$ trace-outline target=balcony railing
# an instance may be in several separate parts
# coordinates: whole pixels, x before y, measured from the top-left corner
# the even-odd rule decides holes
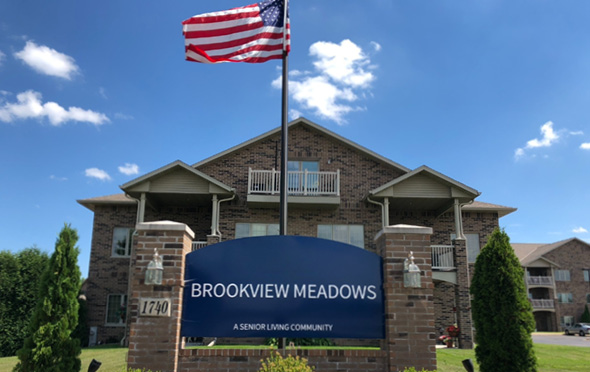
[[[454,246],[442,245],[433,245],[431,247],[432,251],[431,255],[432,259],[432,270],[451,270],[455,269],[454,256]]]
[[[533,309],[554,309],[555,305],[554,304],[554,300],[550,299],[530,299]]]
[[[194,251],[202,248],[208,245],[209,244],[205,241],[193,241],[192,244],[192,251]]]
[[[553,285],[553,278],[549,276],[528,276],[527,279],[527,283],[530,285],[534,285],[549,286]]]
[[[289,195],[310,196],[340,196],[340,174],[339,170],[335,172],[315,172],[304,170],[306,171],[289,171],[287,175],[287,186]],[[255,170],[249,169],[248,184],[248,194],[276,195],[280,194],[280,171],[273,170]]]

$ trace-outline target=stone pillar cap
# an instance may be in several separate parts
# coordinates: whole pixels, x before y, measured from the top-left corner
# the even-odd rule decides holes
[[[187,233],[193,240],[195,235],[195,234],[186,224],[167,220],[157,221],[138,223],[135,229],[139,231],[150,230],[176,231],[183,231]]]

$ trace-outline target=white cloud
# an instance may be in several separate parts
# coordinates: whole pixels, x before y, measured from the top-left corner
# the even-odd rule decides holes
[[[108,99],[108,96],[106,94],[106,89],[103,87],[99,87],[99,95],[105,99]]]
[[[2,65],[4,58],[5,60],[6,55],[1,51],[0,52],[0,66]]]
[[[559,135],[553,131],[553,122],[549,121],[541,127],[541,132],[543,136],[540,140],[536,138],[531,140],[527,142],[526,148],[550,147],[553,143],[559,139]]]
[[[519,148],[515,150],[515,157],[518,161],[518,159],[525,155],[525,150],[536,148],[545,147],[549,147],[553,145],[560,137],[553,129],[553,122],[549,121],[541,126],[541,130],[542,138],[540,139],[536,138],[529,140],[524,148]]]
[[[79,69],[73,58],[56,50],[43,45],[38,45],[31,41],[27,41],[24,49],[19,52],[14,53],[15,57],[21,60],[38,72],[47,75],[59,77],[70,80],[74,74],[78,73]]]
[[[125,120],[132,120],[135,118],[131,115],[129,115],[121,113],[115,113],[114,116],[116,119]]]
[[[120,172],[126,175],[135,175],[139,173],[139,169],[138,165],[129,163],[125,163],[125,165],[123,166],[119,166],[118,168],[119,172]]]
[[[17,102],[13,103],[4,103],[0,108],[0,121],[8,122],[12,122],[19,119],[38,119],[47,118],[52,126],[59,126],[64,123],[70,121],[88,122],[96,125],[100,125],[110,121],[106,115],[89,110],[85,110],[77,107],[69,107],[67,110],[55,102],[51,102],[41,103],[42,94],[34,91],[30,90],[21,93],[17,95]]]
[[[572,230],[573,233],[588,233],[588,230],[583,227],[577,227]]]
[[[382,48],[382,46],[378,43],[373,41],[370,43],[373,48],[376,52],[379,52]]]
[[[321,41],[312,44],[309,49],[310,56],[315,59],[313,63],[315,72],[295,70],[289,73],[289,93],[302,109],[310,110],[321,117],[335,122],[340,125],[346,124],[345,114],[364,109],[351,104],[361,98],[369,96],[368,92],[370,85],[375,79],[374,74],[366,69],[373,69],[370,59],[361,48],[349,40],[344,40],[339,44]],[[282,85],[282,80],[280,76],[271,83],[273,87],[280,89]],[[302,111],[295,108],[291,112],[301,117]],[[377,52],[380,48],[379,44],[372,42],[372,46]]]
[[[98,179],[102,181],[110,181],[111,179],[110,175],[105,171],[97,168],[90,168],[85,170],[85,173],[86,177],[94,178]]]
[[[370,82],[374,80],[374,75],[370,72],[365,72],[364,67],[370,64],[370,60],[363,52],[361,48],[349,40],[344,40],[339,44],[319,41],[311,45],[310,50],[310,55],[319,59],[312,64],[320,71],[322,75],[327,75],[335,82],[356,87],[367,87]]]
[[[570,131],[569,134],[574,136],[578,135],[582,135],[585,133],[582,131]]]
[[[52,180],[59,181],[66,181],[69,180],[65,177],[59,177],[54,175],[50,175],[50,177],[48,177]]]
[[[580,145],[580,149],[586,150],[590,150],[590,142],[588,143],[583,143]]]

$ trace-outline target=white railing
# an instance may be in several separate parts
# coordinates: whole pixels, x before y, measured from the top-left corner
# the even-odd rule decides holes
[[[209,244],[205,241],[193,241],[192,244],[192,251],[194,251],[202,248],[208,245]]]
[[[315,172],[304,170],[306,171],[289,171],[287,174],[288,195],[319,196],[340,196],[340,174],[339,170],[335,172]],[[273,170],[252,170],[250,167],[248,179],[248,194],[259,194],[274,195],[280,193],[280,171]]]
[[[553,309],[554,307],[554,300],[548,299],[530,299],[533,308],[536,309]]]
[[[540,285],[549,286],[553,285],[553,278],[549,276],[528,276],[527,279],[527,283],[530,285]]]
[[[431,247],[432,251],[431,255],[432,259],[432,270],[450,270],[455,269],[454,256],[454,246],[442,245],[433,245]]]

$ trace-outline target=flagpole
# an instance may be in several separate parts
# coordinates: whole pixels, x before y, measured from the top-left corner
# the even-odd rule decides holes
[[[279,235],[287,235],[287,220],[288,210],[287,195],[288,189],[287,187],[288,149],[288,69],[287,34],[287,24],[288,0],[284,0],[283,33],[283,46],[282,69],[282,113],[281,136],[281,158],[280,181],[280,207],[279,230]]]

